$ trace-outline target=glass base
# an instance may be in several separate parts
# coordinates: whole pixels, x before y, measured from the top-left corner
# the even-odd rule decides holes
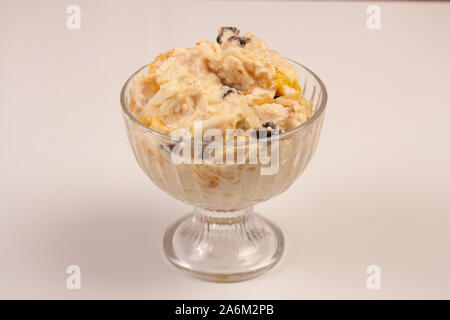
[[[218,212],[195,208],[194,212],[179,220],[166,231],[164,238],[164,251],[169,261],[177,268],[191,275],[205,280],[219,282],[232,282],[245,280],[259,275],[273,267],[281,258],[284,247],[284,238],[279,228],[254,212],[252,208],[237,211],[223,212]]]

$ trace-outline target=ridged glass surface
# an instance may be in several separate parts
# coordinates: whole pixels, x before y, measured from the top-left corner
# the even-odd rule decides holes
[[[284,242],[282,235],[278,228],[252,211],[252,206],[275,196],[287,189],[305,169],[316,150],[324,116],[324,111],[327,97],[325,89],[319,78],[306,68],[293,62],[300,74],[299,82],[307,99],[313,102],[314,113],[311,119],[296,129],[278,136],[279,150],[279,165],[275,174],[267,175],[261,174],[261,169],[269,166],[257,164],[224,164],[214,163],[184,164],[175,164],[171,158],[171,150],[176,142],[169,137],[158,133],[138,123],[128,111],[129,94],[134,75],[128,80],[123,89],[121,97],[128,136],[135,156],[141,168],[157,186],[175,198],[198,208],[190,215],[174,224],[166,233],[164,247],[167,256],[172,263],[180,269],[193,275],[207,280],[220,281],[235,281],[250,278],[272,267],[280,258],[283,250]],[[228,146],[236,153],[241,146]],[[146,72],[145,67],[138,71]]]
[[[236,210],[249,207],[279,194],[291,185],[307,166],[317,146],[324,114],[322,112],[319,117],[302,128],[287,135],[281,135],[279,142],[279,168],[277,173],[272,175],[262,175],[260,171],[260,164],[176,164],[171,160],[170,149],[175,143],[169,139],[153,133],[139,124],[126,113],[125,117],[129,139],[139,165],[155,184],[172,196],[184,202],[209,210]],[[322,95],[319,84],[312,75],[308,77],[304,70],[299,70],[302,76],[300,80],[305,96],[313,102],[314,106],[321,105]],[[128,102],[129,94],[129,86],[125,92],[125,98]]]

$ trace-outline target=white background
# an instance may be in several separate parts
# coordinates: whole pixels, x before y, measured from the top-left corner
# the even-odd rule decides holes
[[[0,2],[0,298],[93,298],[200,299],[403,298],[450,298],[450,186],[450,41],[450,3],[379,3],[382,13],[382,30],[367,30],[366,25],[368,2],[258,2],[86,1],[9,1]],[[322,78],[329,91],[329,103],[318,151],[304,173],[285,194],[257,206],[257,210],[281,226],[286,239],[286,251],[279,265],[261,277],[243,283],[217,284],[193,279],[177,271],[166,261],[162,251],[162,236],[169,224],[189,211],[189,207],[171,198],[153,184],[138,167],[127,141],[119,101],[120,88],[130,74],[160,53],[176,46],[191,46],[202,36],[214,40],[217,28],[223,25],[235,26],[258,35],[273,48],[311,68]],[[82,273],[82,287],[80,291],[66,289],[66,267],[73,264],[80,265]],[[382,290],[368,290],[366,268],[373,264],[380,265],[382,272]],[[81,30],[66,29],[66,8],[71,3],[81,7]]]

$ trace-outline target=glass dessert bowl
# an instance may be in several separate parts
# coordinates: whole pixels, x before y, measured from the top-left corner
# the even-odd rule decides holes
[[[141,168],[158,187],[177,199],[194,206],[193,212],[174,223],[166,232],[163,241],[164,251],[169,261],[177,268],[191,275],[207,280],[221,282],[241,281],[258,275],[273,267],[281,258],[284,247],[284,238],[278,227],[253,211],[254,205],[278,195],[288,188],[305,169],[317,147],[327,100],[327,93],[324,84],[312,71],[295,61],[289,60],[300,74],[299,81],[303,94],[313,105],[313,114],[309,120],[292,130],[262,139],[247,141],[243,144],[236,141],[226,145],[227,153],[231,150],[237,154],[240,148],[248,149],[264,140],[270,145],[277,144],[277,155],[271,163],[218,163],[213,157],[206,163],[175,163],[170,152],[180,140],[147,127],[137,120],[130,111],[130,91],[137,73],[148,71],[148,66],[139,69],[126,81],[121,92],[121,103],[129,140],[134,154]],[[195,149],[196,141],[191,139],[189,148]],[[263,173],[264,168],[272,173]]]

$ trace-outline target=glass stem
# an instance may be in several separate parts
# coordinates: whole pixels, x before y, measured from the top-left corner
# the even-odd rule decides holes
[[[229,211],[213,211],[195,207],[194,215],[194,219],[200,222],[208,224],[226,225],[245,224],[248,220],[250,214],[253,208],[251,207],[239,210]]]

